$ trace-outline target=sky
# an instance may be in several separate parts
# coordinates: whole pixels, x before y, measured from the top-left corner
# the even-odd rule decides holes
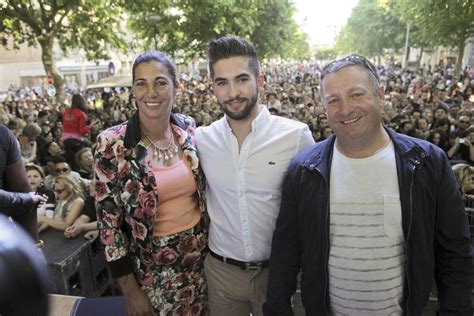
[[[309,36],[310,45],[330,45],[334,44],[334,38],[338,33],[341,27],[344,25],[351,14],[352,9],[358,4],[359,0],[295,0],[293,1],[298,11],[295,16],[297,22]]]

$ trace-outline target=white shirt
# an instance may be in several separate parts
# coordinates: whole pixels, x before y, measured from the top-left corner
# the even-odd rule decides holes
[[[280,205],[282,182],[291,158],[298,152],[314,143],[310,130],[306,124],[276,116],[271,116],[266,108],[262,107],[261,111],[252,123],[252,130],[241,145],[240,153],[237,139],[233,133],[225,116],[209,126],[198,128],[195,134],[200,162],[207,179],[206,193],[207,205],[211,220],[209,235],[209,244],[212,251],[225,257],[247,262],[266,260],[270,257],[271,240]]]
[[[334,315],[402,315],[403,292],[406,261],[399,190],[394,148],[391,141],[390,144],[369,158],[354,159],[343,156],[334,145],[330,178],[330,250],[328,266],[331,309]]]

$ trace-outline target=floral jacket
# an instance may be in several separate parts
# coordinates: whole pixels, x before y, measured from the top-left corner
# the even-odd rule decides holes
[[[153,227],[155,223],[155,210],[159,200],[156,190],[156,183],[153,171],[149,168],[146,148],[139,144],[140,138],[138,111],[129,121],[105,130],[98,136],[95,157],[95,201],[101,240],[105,247],[105,255],[114,278],[134,272],[139,282],[144,286],[151,279],[152,273],[153,256],[152,251]],[[191,163],[193,175],[196,181],[199,205],[207,228],[209,220],[206,209],[205,196],[205,178],[200,168],[196,151],[194,135],[195,123],[191,117],[178,114],[171,114],[170,120],[173,132],[177,137],[185,158]]]

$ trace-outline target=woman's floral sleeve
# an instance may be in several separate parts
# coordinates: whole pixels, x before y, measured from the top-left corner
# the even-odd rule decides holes
[[[104,244],[107,262],[114,262],[123,268],[129,267],[131,264],[129,257],[129,238],[124,230],[124,223],[126,216],[124,205],[121,199],[122,186],[117,176],[119,169],[119,165],[117,161],[116,150],[117,146],[123,145],[123,141],[115,131],[111,130],[106,130],[99,135],[97,139],[97,145],[94,160],[95,165],[94,172],[95,197],[98,225],[100,232],[100,240]]]

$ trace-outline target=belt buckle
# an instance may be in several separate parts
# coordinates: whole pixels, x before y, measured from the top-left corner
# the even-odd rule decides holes
[[[258,272],[262,270],[262,263],[245,263],[245,270],[249,271],[253,271]]]

